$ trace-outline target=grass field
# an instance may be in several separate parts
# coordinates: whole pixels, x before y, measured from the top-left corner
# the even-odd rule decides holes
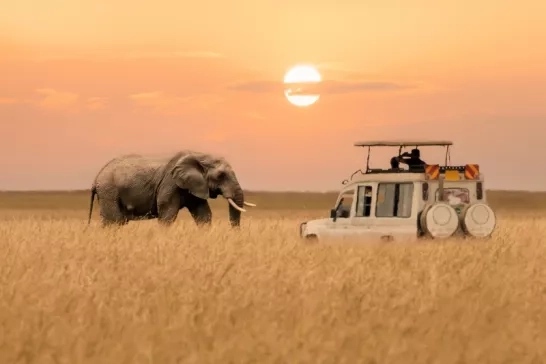
[[[306,247],[298,238],[298,224],[308,218],[327,217],[336,194],[247,193],[247,199],[259,205],[243,215],[242,228],[237,234],[228,228],[227,205],[221,198],[213,202],[213,228],[199,231],[184,209],[173,227],[161,229],[155,220],[132,223],[119,230],[99,228],[96,202],[92,226],[86,228],[89,192],[0,192],[0,363],[296,363],[542,363],[546,356],[546,194],[517,192],[489,192],[489,198],[498,215],[498,227],[491,242],[454,241],[347,245],[322,244]]]

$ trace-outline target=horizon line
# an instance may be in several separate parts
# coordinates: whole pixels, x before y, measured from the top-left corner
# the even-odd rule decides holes
[[[82,192],[90,193],[92,189],[61,189],[57,190],[53,189],[31,189],[27,190],[0,190],[0,193],[84,193]],[[338,194],[342,191],[338,190],[329,190],[325,191],[311,190],[247,190],[243,189],[244,193],[274,193],[278,194],[283,193],[290,193],[313,194]],[[490,192],[509,192],[532,193],[546,193],[546,190],[531,190],[509,189],[485,189],[485,191]]]

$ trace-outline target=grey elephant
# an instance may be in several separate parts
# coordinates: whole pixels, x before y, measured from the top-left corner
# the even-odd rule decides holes
[[[211,224],[212,213],[207,199],[222,195],[229,203],[229,219],[232,227],[238,227],[240,223],[241,213],[246,211],[243,206],[257,206],[244,200],[244,193],[230,164],[223,158],[204,153],[192,151],[182,151],[168,157],[155,157],[132,154],[115,158],[102,167],[92,185],[88,224],[91,220],[94,198],[97,194],[103,226],[115,224],[123,225],[132,220],[157,219],[161,224],[169,225],[176,220],[179,210],[186,206],[197,225]]]

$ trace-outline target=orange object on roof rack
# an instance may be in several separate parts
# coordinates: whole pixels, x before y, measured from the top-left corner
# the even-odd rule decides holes
[[[425,170],[425,172],[427,179],[431,180],[435,180],[439,178],[440,170],[440,166],[437,164],[433,164],[431,165],[426,165]]]
[[[464,171],[464,175],[466,179],[471,179],[471,180],[480,178],[479,177],[479,165],[477,164],[466,164],[465,167]]]

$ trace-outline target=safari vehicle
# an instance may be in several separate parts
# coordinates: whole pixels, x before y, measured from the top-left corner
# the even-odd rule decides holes
[[[371,141],[354,143],[358,147],[367,147],[368,153],[365,171],[359,170],[353,173],[349,179],[342,182],[344,186],[340,192],[334,207],[330,212],[330,218],[319,219],[303,222],[300,226],[300,237],[308,239],[317,239],[343,237],[357,237],[387,240],[395,240],[407,238],[425,238],[444,239],[454,236],[484,238],[491,236],[496,226],[496,216],[487,201],[483,175],[476,164],[468,164],[460,166],[449,165],[451,141]],[[444,165],[434,164],[425,164],[420,171],[400,168],[380,169],[370,168],[371,147],[398,147],[399,157],[403,148],[410,147],[416,148],[436,146],[446,148]]]

